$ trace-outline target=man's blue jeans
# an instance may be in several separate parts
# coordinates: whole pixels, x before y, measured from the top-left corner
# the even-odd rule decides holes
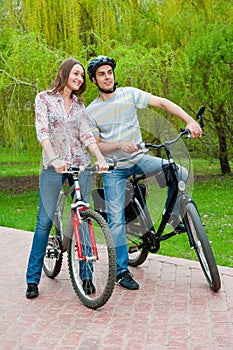
[[[30,254],[26,276],[26,282],[39,284],[41,276],[42,269],[44,256],[49,235],[52,227],[54,215],[55,215],[56,205],[60,191],[64,182],[66,178],[66,175],[57,174],[54,170],[47,170],[43,169],[40,180],[39,210],[38,215],[36,229],[34,235]],[[79,177],[80,186],[82,195],[85,201],[89,201],[91,189],[91,183],[90,178],[86,172],[82,172]],[[69,180],[70,184],[73,182]]]
[[[106,208],[108,216],[108,223],[114,239],[116,247],[117,265],[117,275],[122,272],[128,270],[128,251],[126,237],[126,233],[124,221],[125,191],[127,181],[130,176],[136,174],[145,174],[149,177],[159,170],[160,170],[163,164],[167,164],[167,160],[166,160],[148,155],[145,155],[134,164],[126,168],[120,168],[113,171],[109,174],[103,174],[103,183],[104,187]],[[179,167],[178,174],[179,178],[186,182],[188,177],[188,173],[186,169],[180,166]],[[178,216],[179,212],[176,204],[172,212]],[[168,195],[169,197],[169,190]]]

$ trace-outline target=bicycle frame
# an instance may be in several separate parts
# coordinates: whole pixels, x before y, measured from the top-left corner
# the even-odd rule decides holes
[[[174,230],[170,233],[163,235],[165,227],[168,222],[171,215],[172,210],[175,204],[178,194],[178,190],[175,190],[170,200],[167,208],[165,212],[162,217],[161,221],[156,231],[151,218],[146,203],[143,208],[140,204],[140,201],[136,198],[133,199],[134,203],[133,206],[136,206],[139,215],[142,220],[145,231],[144,235],[150,236],[150,241],[148,247],[150,252],[156,253],[160,248],[160,242],[169,238],[177,234]],[[131,180],[135,187],[138,187],[138,182],[142,179],[141,175],[140,177],[134,176]],[[130,222],[126,225],[128,225],[128,229],[131,232],[135,231],[136,233],[137,226]],[[140,193],[140,200],[144,199]],[[147,245],[147,243],[145,240],[144,244]],[[138,248],[142,248],[141,244]]]
[[[180,196],[191,199],[185,192],[185,185],[182,181],[183,191],[179,190],[179,182],[178,175],[176,170],[177,168],[176,164],[173,159],[169,148],[171,144],[177,142],[183,135],[188,134],[188,130],[183,130],[178,137],[174,140],[160,145],[156,145],[149,143],[142,143],[141,147],[143,150],[148,147],[152,149],[164,148],[166,153],[168,162],[167,167],[169,172],[172,179],[173,187],[173,191],[161,220],[157,229],[156,230],[152,221],[146,204],[139,187],[139,181],[144,179],[147,177],[144,175],[135,175],[131,178],[131,182],[135,191],[137,191],[137,195],[133,198],[134,204],[133,204],[137,209],[139,215],[143,222],[143,225],[145,229],[145,235],[149,236],[149,244],[147,240],[137,248],[142,248],[143,244],[148,246],[149,251],[155,253],[160,249],[160,242],[174,236],[178,233],[174,229],[171,233],[163,234],[164,230],[169,220],[176,202],[178,199],[178,205],[180,209]],[[131,232],[134,228],[134,223],[129,223],[129,230],[132,225]],[[144,200],[144,204],[143,209],[139,202],[141,202],[142,204]],[[189,237],[191,247],[191,238]]]
[[[75,238],[76,242],[77,252],[77,256],[79,260],[88,260],[83,253],[82,242],[80,232],[80,228],[82,223],[82,219],[80,215],[81,211],[89,209],[89,203],[85,202],[82,197],[79,182],[79,168],[74,168],[73,166],[72,171],[69,171],[73,177],[74,183],[66,192],[61,192],[60,197],[64,199],[64,203],[62,203],[62,206],[66,205],[65,204],[66,197],[74,192],[73,201],[71,205],[69,221],[65,232],[63,232],[62,243],[63,252],[67,250],[69,239],[71,238],[72,232],[70,225],[71,224],[74,231]],[[90,243],[97,259],[98,255],[95,238],[93,226],[91,222],[88,222],[89,233],[90,237]],[[57,213],[61,215],[60,211],[60,206],[62,199],[58,203]],[[88,257],[88,259],[93,260],[95,257]],[[64,207],[61,207],[61,211],[63,211]]]
[[[169,171],[171,172],[172,177],[174,181],[175,188],[173,190],[172,196],[171,196],[164,214],[163,213],[162,219],[159,226],[157,230],[157,237],[161,237],[165,228],[165,227],[169,220],[173,209],[175,205],[179,192],[178,186],[179,182],[179,181],[176,170],[176,165],[171,156],[171,154],[168,148],[169,147],[165,147],[165,151],[167,155]],[[171,233],[170,235],[167,238],[171,237]],[[166,236],[165,235],[163,240],[164,240]],[[174,234],[176,233],[173,234],[172,235],[176,235]]]

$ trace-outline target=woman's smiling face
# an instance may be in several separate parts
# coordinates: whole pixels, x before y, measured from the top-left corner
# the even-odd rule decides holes
[[[66,87],[72,91],[75,90],[79,90],[80,86],[83,84],[84,80],[84,70],[82,66],[78,64],[75,64],[72,68],[69,75],[66,85]]]

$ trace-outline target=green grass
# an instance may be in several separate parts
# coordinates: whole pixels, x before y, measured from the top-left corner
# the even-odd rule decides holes
[[[0,177],[3,176],[19,176],[38,175],[41,167],[41,151],[37,151],[33,156],[25,152],[17,152],[13,153],[8,151],[1,151],[1,155],[0,164],[1,165],[0,172]]]
[[[196,181],[191,187],[192,191],[191,194],[197,205],[204,223],[210,241],[212,241],[212,247],[216,258],[217,264],[227,266],[233,267],[233,207],[232,203],[233,193],[233,176],[222,176],[203,181]],[[15,195],[8,191],[0,191],[0,225],[28,231],[34,231],[36,220],[38,204],[38,191],[32,191],[27,193]],[[17,159],[11,158],[8,153],[8,157],[1,157],[1,176],[38,175],[40,168],[40,158],[38,154],[36,162],[31,162],[27,155],[23,154],[18,155]],[[190,250],[186,233],[162,242],[159,254],[196,260],[195,252]],[[156,183],[149,185],[149,195],[147,199],[148,206],[153,220],[156,225],[161,215],[166,195],[166,189],[160,190]],[[221,173],[218,160],[214,160],[211,164],[207,160],[199,159],[192,159],[195,175],[208,176]]]
[[[219,161],[218,159],[214,159],[210,162],[211,161],[207,159],[197,158],[192,158],[191,161],[193,166],[194,174],[198,176],[211,176],[214,174],[221,174],[221,171]],[[233,162],[230,162],[231,169],[233,169]]]
[[[212,248],[218,265],[221,265],[233,267],[233,211],[232,201],[233,195],[233,178],[229,176],[206,181],[199,181],[195,183],[193,188],[192,197],[197,205],[199,211],[209,239],[212,243]],[[161,242],[161,247],[158,254],[185,258],[193,260],[196,260],[196,255],[194,251],[189,249],[189,244],[186,233],[182,235],[177,235],[166,241]],[[166,197],[166,190],[162,190],[156,186],[149,186],[149,192],[150,194],[147,200],[150,212],[156,225],[161,217],[162,213],[161,209]]]
[[[29,231],[34,231],[35,227],[38,207],[38,203],[39,191],[33,191],[26,193],[18,195],[14,195],[9,191],[0,191],[0,225],[3,226],[19,229]]]

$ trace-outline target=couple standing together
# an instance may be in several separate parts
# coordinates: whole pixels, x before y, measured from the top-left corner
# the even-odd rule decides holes
[[[34,298],[39,295],[38,286],[40,281],[45,251],[55,212],[58,195],[67,176],[61,173],[66,170],[69,164],[76,166],[90,166],[91,160],[88,150],[95,156],[97,165],[100,171],[108,170],[108,162],[114,157],[117,161],[117,169],[102,175],[104,188],[109,227],[113,235],[116,247],[117,265],[116,283],[128,290],[134,290],[140,288],[128,269],[128,253],[124,221],[124,196],[127,179],[132,175],[144,173],[148,175],[160,169],[165,160],[142,153],[137,146],[142,140],[137,114],[137,109],[141,109],[151,106],[162,109],[168,113],[176,116],[184,121],[186,128],[190,131],[193,138],[200,137],[202,132],[199,124],[180,107],[166,98],[159,97],[133,87],[116,88],[115,75],[116,62],[111,58],[104,56],[98,56],[90,61],[88,65],[88,73],[90,80],[98,87],[98,97],[85,109],[82,99],[82,95],[86,88],[86,79],[84,67],[78,60],[71,58],[64,60],[60,66],[57,75],[50,88],[38,94],[35,101],[36,126],[37,138],[42,147],[43,166],[40,183],[39,211],[28,264],[26,276],[27,287],[26,298]],[[82,196],[89,203],[91,188],[91,179],[83,172],[79,177]],[[95,287],[90,278],[82,280],[85,293],[90,294],[95,292]],[[178,225],[182,229],[177,207],[175,205],[170,223],[175,229]],[[186,182],[188,175],[186,170],[180,166],[178,171],[181,178]]]

